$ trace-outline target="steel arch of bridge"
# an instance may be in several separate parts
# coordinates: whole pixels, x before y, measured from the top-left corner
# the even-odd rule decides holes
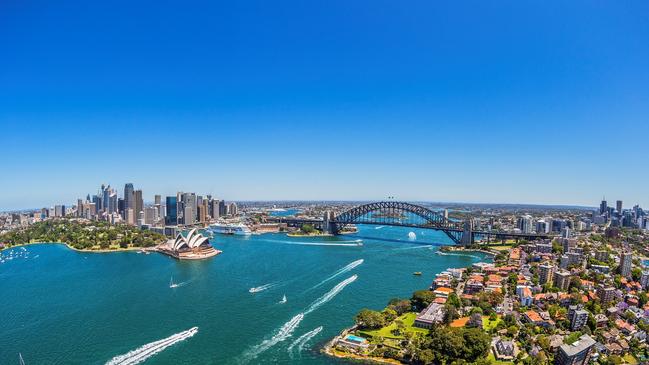
[[[354,207],[336,216],[332,222],[335,228],[335,233],[340,232],[346,225],[353,224],[378,224],[382,225],[407,226],[432,229],[443,231],[450,238],[456,243],[461,243],[464,230],[464,223],[450,221],[441,214],[437,212],[421,206],[405,202],[391,201],[383,201],[370,203]],[[378,212],[399,213],[404,212],[411,213],[425,220],[425,224],[418,223],[398,222],[394,222],[367,217],[369,213]]]

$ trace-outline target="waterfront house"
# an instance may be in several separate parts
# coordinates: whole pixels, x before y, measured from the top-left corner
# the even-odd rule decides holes
[[[428,329],[432,328],[433,324],[442,322],[445,314],[444,307],[442,304],[432,303],[418,314],[415,320],[413,325],[416,327]]]

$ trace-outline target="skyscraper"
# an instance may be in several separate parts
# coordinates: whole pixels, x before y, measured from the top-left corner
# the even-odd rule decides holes
[[[532,217],[529,215],[525,215],[519,218],[518,217],[517,227],[524,233],[531,233],[532,229]]]
[[[134,201],[134,193],[133,184],[131,183],[127,183],[126,185],[125,183],[124,194],[124,208],[125,214],[127,209],[133,209],[135,208]]]
[[[618,213],[618,214],[622,214],[623,205],[623,201],[621,200],[617,200],[616,203],[616,209]]]
[[[211,200],[210,203],[210,215],[212,218],[213,219],[217,219],[220,217],[219,204],[219,200]]]
[[[233,216],[236,216],[238,213],[238,208],[236,204],[237,203],[231,202],[232,203],[228,204],[228,213]]]
[[[177,197],[175,196],[167,196],[166,199],[166,209],[165,224],[168,225],[177,225]]]
[[[197,215],[197,198],[196,194],[192,193],[183,193],[182,196],[182,203],[183,223],[187,225],[188,224],[192,224],[195,222]]]
[[[140,213],[144,211],[143,195],[142,190],[138,190],[134,191],[134,199],[133,197],[134,203],[134,209],[136,217],[139,217]]]
[[[604,198],[601,202],[600,207],[600,215],[606,214],[608,211],[607,201]]]
[[[227,208],[225,202],[222,200],[220,200],[219,203],[219,214],[220,216],[224,216],[227,215]]]

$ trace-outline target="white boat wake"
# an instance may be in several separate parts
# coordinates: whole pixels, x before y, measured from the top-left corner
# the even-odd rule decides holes
[[[357,275],[353,275],[353,276],[342,281],[321,297],[312,303],[303,313],[299,313],[286,323],[269,339],[264,340],[261,344],[255,346],[244,354],[243,357],[242,362],[246,363],[252,360],[275,345],[288,339],[299,325],[306,315],[312,312],[335,297],[339,293],[348,285],[357,279]],[[303,340],[304,343],[309,340]]]
[[[440,251],[435,252],[439,255],[446,256],[454,256],[467,257],[477,259],[482,259],[478,256],[467,254],[449,253],[447,253]]]
[[[376,229],[376,230],[384,228],[386,226],[378,226],[374,228]]]
[[[360,259],[355,261],[354,261],[342,268],[335,272],[334,274],[320,282],[313,287],[308,290],[311,290],[315,289],[335,278],[340,275],[350,271],[360,265],[364,263],[364,259]]]
[[[283,295],[282,301],[281,299],[278,303],[279,304],[285,304],[287,302],[287,298],[286,295]]]
[[[255,293],[263,291],[271,288],[277,285],[276,283],[270,283],[268,284],[267,284],[257,287],[250,288],[249,291],[251,293]]]
[[[292,245],[317,246],[337,246],[350,247],[363,246],[362,239],[356,239],[358,240],[335,241],[329,241],[331,242],[323,241],[314,242],[290,241],[286,241],[274,240],[269,242],[274,242],[287,244]]]
[[[398,251],[409,250],[426,248],[434,247],[429,245],[423,244],[417,245],[419,244],[414,244],[414,246],[404,247],[397,248],[392,250],[393,251]]]
[[[332,299],[339,293],[348,285],[355,281],[358,277],[356,274],[346,279],[341,282],[334,287],[327,293],[312,303],[304,313],[304,314],[308,314],[312,312],[318,308],[322,305],[328,302]]]
[[[170,284],[169,288],[178,288],[186,285],[190,282],[188,281],[183,282]]]
[[[302,242],[296,242],[294,243],[289,243],[287,244],[294,245],[315,246],[342,246],[353,247],[362,246],[362,243],[334,243],[316,242],[312,243]]]
[[[307,342],[309,341],[316,336],[323,330],[323,329],[322,325],[304,334],[298,338],[288,347],[288,351],[291,352],[297,345],[297,348],[298,352],[302,351]]]
[[[304,313],[300,313],[284,324],[277,332],[272,338],[265,340],[260,344],[254,347],[245,354],[244,355],[244,360],[249,361],[255,358],[260,354],[266,351],[277,344],[284,341],[289,338],[298,326],[303,319],[305,314]]]
[[[125,354],[117,356],[107,362],[106,365],[132,365],[140,363],[152,356],[175,344],[193,336],[198,332],[198,327],[194,327],[188,330],[180,332],[164,339],[153,342],[140,347]]]

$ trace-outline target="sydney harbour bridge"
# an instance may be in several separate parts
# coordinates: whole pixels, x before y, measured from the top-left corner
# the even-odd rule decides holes
[[[359,205],[336,215],[332,212],[325,213],[323,219],[284,217],[274,217],[270,219],[276,222],[285,223],[291,227],[298,227],[309,224],[325,232],[336,235],[344,232],[346,227],[358,224],[409,227],[442,231],[456,244],[469,245],[475,243],[477,239],[488,242],[509,239],[522,239],[531,240],[550,237],[546,234],[523,233],[489,230],[475,230],[472,220],[454,220],[441,213],[422,206],[406,202],[392,201],[382,201]]]

